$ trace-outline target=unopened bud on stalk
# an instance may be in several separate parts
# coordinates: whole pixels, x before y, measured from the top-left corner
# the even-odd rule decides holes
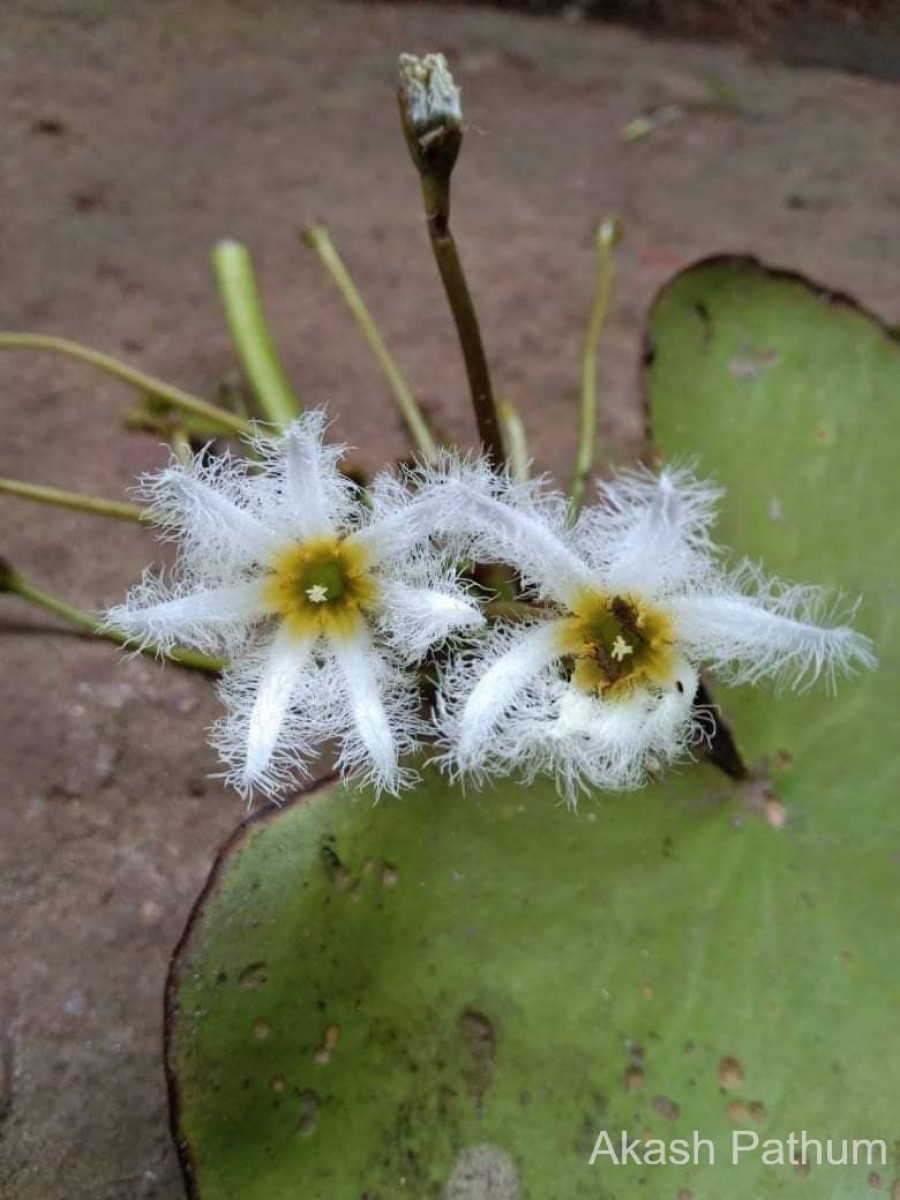
[[[435,53],[420,59],[408,54],[400,54],[398,98],[402,127],[413,162],[419,175],[429,236],[460,341],[482,444],[490,460],[499,468],[506,459],[500,422],[497,413],[479,325],[461,262],[449,224],[451,177],[462,140],[462,116],[459,92],[443,55]]]
[[[618,218],[613,217],[604,219],[598,227],[597,234],[598,242],[604,249],[609,250],[615,248],[621,241],[624,235],[624,229]]]
[[[460,103],[460,90],[455,83],[444,56],[434,52],[421,58],[408,54],[399,55],[399,78],[398,97],[403,128],[413,161],[419,171],[448,179],[456,160],[462,140],[462,113]]]

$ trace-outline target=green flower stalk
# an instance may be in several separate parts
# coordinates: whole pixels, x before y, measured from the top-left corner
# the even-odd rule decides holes
[[[229,327],[242,364],[266,419],[282,429],[301,413],[302,407],[292,388],[280,359],[264,313],[249,251],[237,242],[227,240],[219,243],[213,253],[213,263],[216,279]]]
[[[450,225],[450,180],[463,137],[460,94],[442,54],[429,54],[421,58],[403,53],[399,59],[399,81],[398,96],[402,127],[413,163],[419,173],[431,245],[455,322],[462,350],[480,437],[486,455],[497,468],[507,460],[503,438],[478,320]]]

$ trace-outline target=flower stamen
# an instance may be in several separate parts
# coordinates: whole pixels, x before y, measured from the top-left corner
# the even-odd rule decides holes
[[[628,656],[634,654],[634,647],[627,643],[620,633],[616,638],[610,651],[611,655],[617,662],[621,662]]]

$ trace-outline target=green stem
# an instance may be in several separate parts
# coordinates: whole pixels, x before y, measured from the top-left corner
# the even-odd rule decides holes
[[[402,129],[412,161],[419,175],[430,241],[454,320],[463,355],[480,438],[487,458],[498,470],[506,464],[506,454],[478,320],[449,222],[451,177],[460,149],[463,135],[459,93],[443,55],[431,54],[421,58],[401,53],[399,60],[398,102]]]
[[[596,239],[596,279],[594,300],[583,347],[581,366],[581,421],[576,461],[570,489],[570,516],[573,521],[581,509],[588,480],[594,461],[596,449],[597,405],[597,372],[596,367],[597,349],[607,312],[613,277],[613,249],[619,236],[619,230],[615,221],[605,220],[598,227]]]
[[[134,504],[64,490],[53,487],[33,484],[17,480],[0,478],[0,493],[44,504],[86,512],[117,519],[143,523],[152,523],[145,510]]]
[[[183,426],[180,425],[172,430],[169,439],[172,448],[181,465],[185,466],[189,465],[193,457],[190,440]]]
[[[507,400],[501,398],[498,402],[498,410],[508,451],[510,472],[514,480],[519,483],[525,483],[529,480],[530,462],[525,426],[517,409]]]
[[[213,263],[217,284],[232,336],[242,364],[262,410],[268,420],[282,428],[301,414],[302,407],[292,388],[278,354],[266,318],[256,282],[251,257],[245,246],[233,241],[223,241],[216,246],[213,253]]]
[[[438,455],[437,445],[415,398],[405,381],[395,360],[388,349],[376,324],[338,253],[328,230],[321,226],[311,226],[302,236],[303,240],[316,251],[356,321],[389,384],[411,437],[422,457],[428,464],[435,464]]]
[[[156,433],[170,441],[174,430],[180,430],[188,435],[207,440],[223,435],[221,424],[205,418],[198,418],[174,412],[152,402],[127,407],[123,413],[124,424],[129,428]],[[249,433],[251,427],[248,421],[247,428]]]
[[[126,635],[104,627],[92,614],[77,609],[58,598],[37,588],[5,564],[0,564],[0,590],[18,595],[90,635],[132,649],[138,649],[136,643]],[[225,661],[193,650],[177,647],[165,651],[151,643],[140,647],[141,652],[154,657],[162,656],[183,666],[211,673],[219,673],[226,665]]]
[[[249,436],[254,432],[251,423],[134,368],[129,366],[110,356],[69,340],[49,335],[31,334],[0,333],[0,350],[43,350],[59,354],[93,366],[149,396],[183,412],[190,413],[215,423],[216,427],[231,435]]]
[[[486,618],[492,620],[507,620],[511,621],[532,619],[543,615],[547,611],[526,601],[496,599],[485,602],[482,610]]]
[[[431,245],[454,320],[462,351],[481,443],[488,458],[499,469],[506,461],[506,453],[479,324],[454,237],[449,226],[450,191],[449,178],[423,172],[421,176],[423,196]]]

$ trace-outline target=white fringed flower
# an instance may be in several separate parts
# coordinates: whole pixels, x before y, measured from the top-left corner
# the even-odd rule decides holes
[[[553,773],[570,801],[580,788],[632,788],[643,783],[651,766],[676,760],[712,718],[693,707],[703,663],[741,684],[768,677],[802,687],[823,674],[832,682],[838,673],[875,665],[871,643],[842,622],[818,588],[788,586],[766,578],[751,564],[727,571],[709,537],[719,492],[684,470],[628,474],[601,488],[601,501],[569,528],[565,498],[516,485],[478,466],[450,464],[430,478],[427,488],[443,497],[441,524],[460,550],[483,562],[506,562],[516,569],[535,602],[533,616],[494,628],[481,645],[458,655],[443,677],[440,700],[442,730],[451,746],[444,760],[455,773],[483,776],[518,769],[529,779],[539,772]]]
[[[367,506],[338,467],[343,448],[323,445],[324,415],[315,411],[294,422],[283,436],[254,443],[259,462],[229,457],[209,460],[203,455],[148,477],[144,488],[153,516],[179,545],[173,583],[151,575],[105,618],[109,626],[141,642],[170,647],[175,641],[226,655],[230,661],[219,688],[229,714],[214,728],[214,743],[231,769],[227,778],[246,795],[255,789],[274,794],[285,788],[324,740],[334,738],[340,743],[339,769],[361,773],[378,788],[394,792],[413,777],[398,764],[401,756],[415,747],[420,731],[416,679],[407,666],[453,632],[478,626],[484,620],[430,544],[413,499],[389,482],[374,485]]]

